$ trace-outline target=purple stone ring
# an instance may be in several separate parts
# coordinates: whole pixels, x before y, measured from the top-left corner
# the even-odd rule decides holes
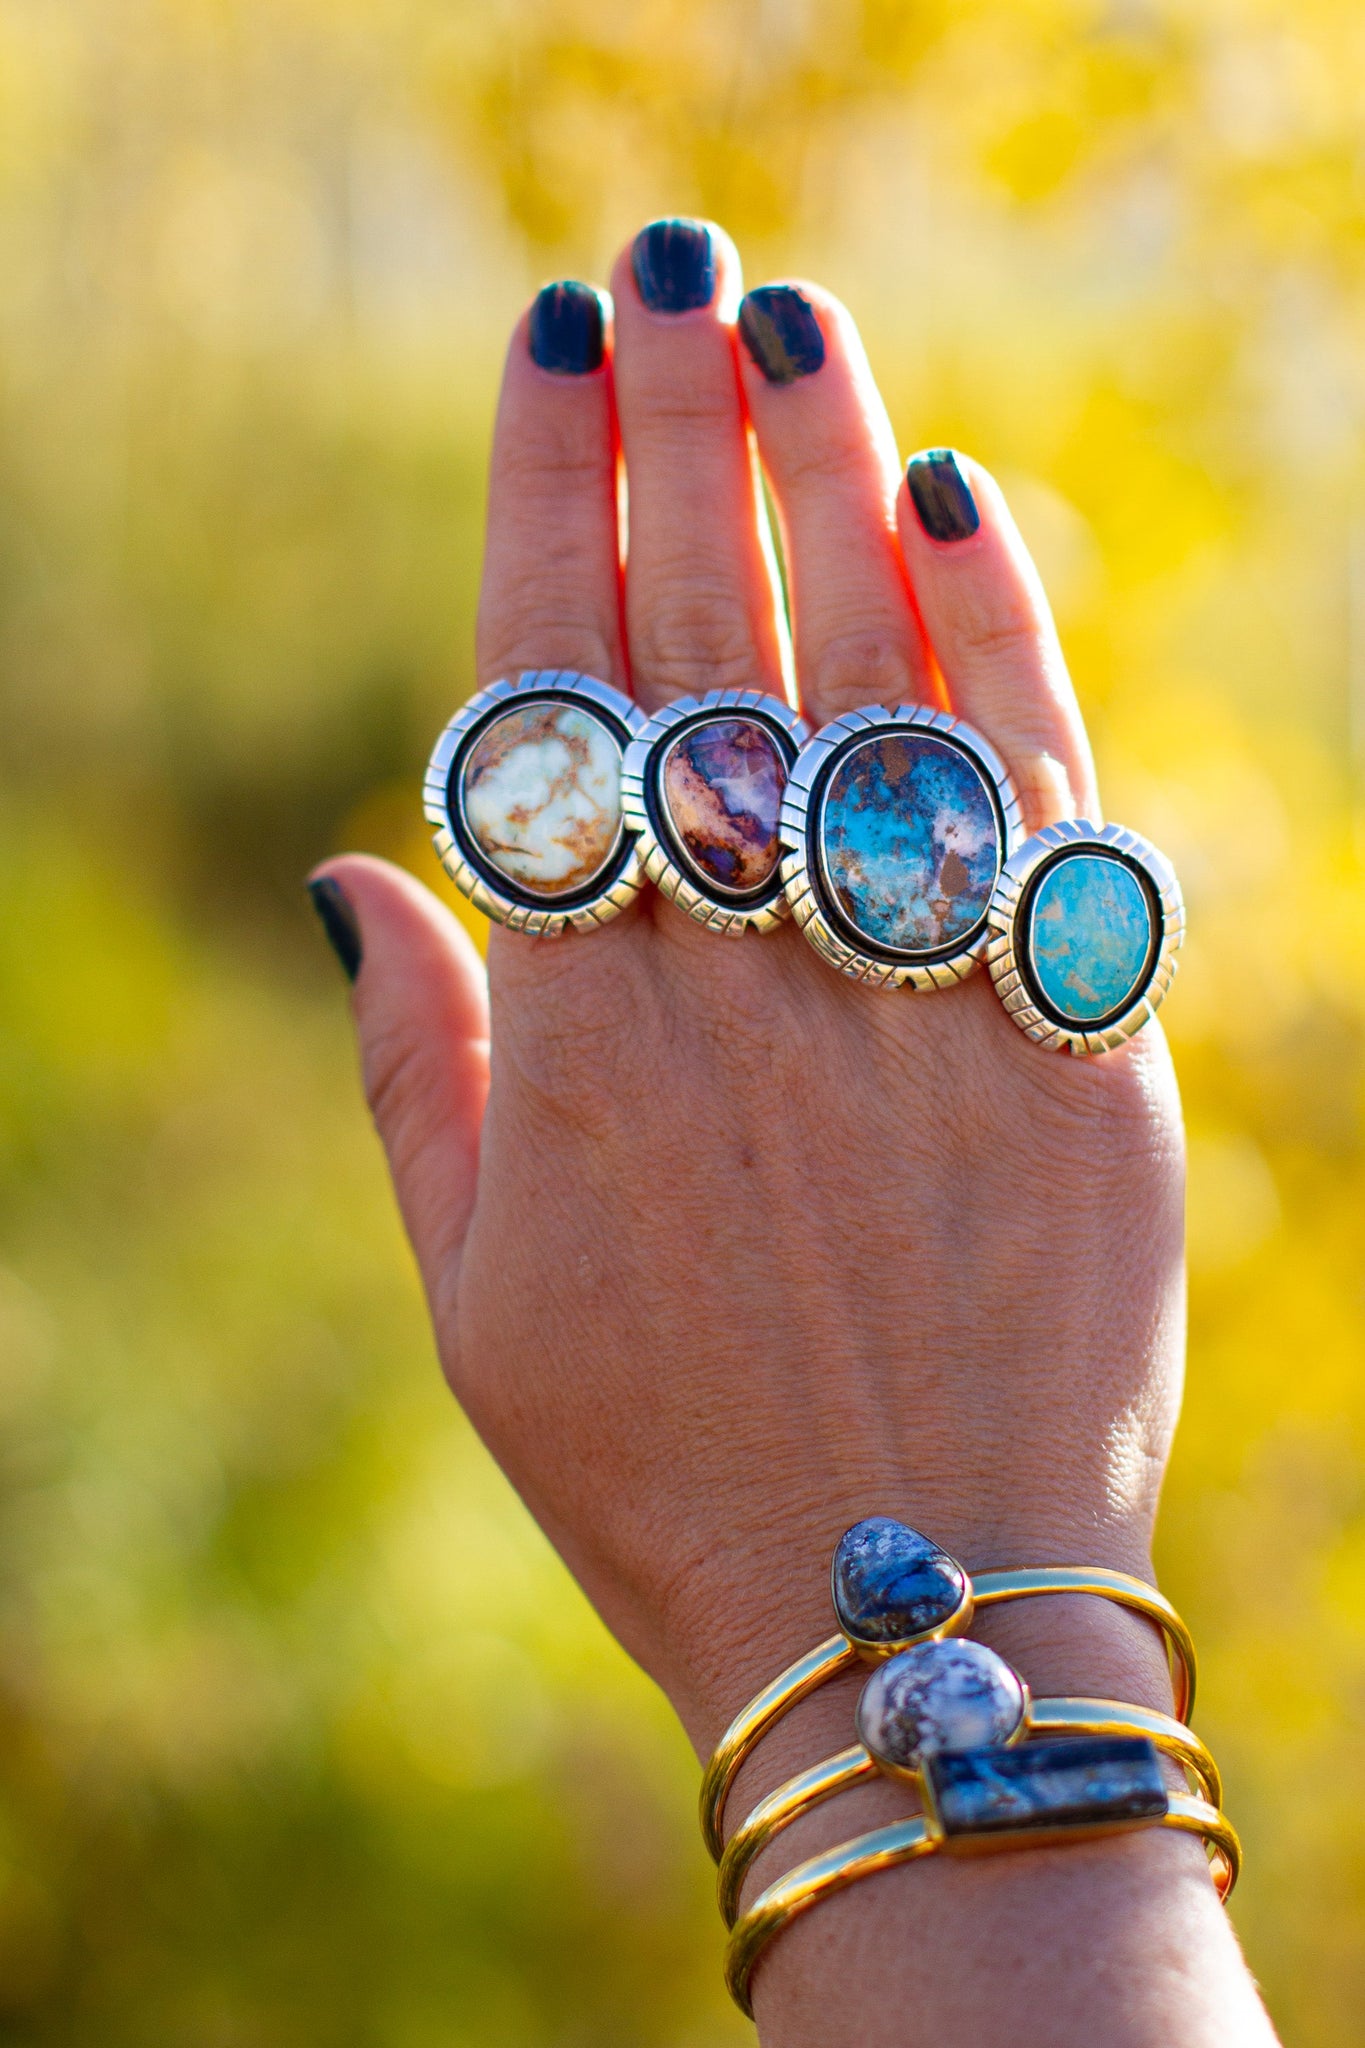
[[[655,714],[626,748],[622,777],[622,806],[627,830],[633,834],[646,877],[695,921],[726,936],[771,929],[788,914],[783,888],[779,820],[790,773],[808,730],[789,705],[756,691],[723,690],[676,701]]]

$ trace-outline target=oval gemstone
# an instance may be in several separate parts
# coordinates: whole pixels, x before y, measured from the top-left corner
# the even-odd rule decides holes
[[[485,859],[522,890],[548,899],[581,891],[605,870],[618,847],[622,819],[620,795],[621,746],[605,722],[580,706],[547,700],[508,710],[489,725],[471,750],[463,768],[461,802],[466,823]]]
[[[774,874],[780,855],[777,825],[788,772],[782,752],[769,730],[754,719],[725,717],[690,727],[670,746],[662,766],[659,789],[672,838],[690,866],[705,883],[725,893],[744,895],[761,888]]]
[[[832,1575],[834,1603],[840,1627],[854,1640],[879,1645],[907,1642],[941,1626],[955,1614],[964,1600],[968,1583],[960,1566],[941,1548],[911,1528],[889,1517],[870,1517],[849,1528],[836,1547]]]
[[[844,917],[857,932],[879,947],[908,956],[932,956],[967,938],[984,919],[1002,860],[997,812],[983,774],[961,749],[934,735],[911,730],[874,737],[855,747],[830,778],[822,807],[820,837],[824,870]]]
[[[1021,1681],[1011,1667],[989,1647],[971,1640],[953,1640],[907,1648],[877,1668],[864,1685],[856,1711],[857,1733],[875,1759],[897,1769],[916,1770],[926,1757],[1005,1743],[1016,1735],[1024,1719],[1025,1699]]]
[[[1062,858],[1046,871],[1032,899],[1028,944],[1033,977],[1048,1005],[1062,1018],[1081,1024],[1095,1023],[1137,998],[1149,973],[1154,934],[1153,910],[1141,882],[1126,864],[1101,854],[1077,853]]]

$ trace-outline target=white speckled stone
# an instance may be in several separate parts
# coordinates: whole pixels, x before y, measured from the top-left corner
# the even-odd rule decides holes
[[[621,746],[606,724],[581,706],[551,701],[509,710],[490,724],[470,752],[461,775],[464,818],[485,858],[520,889],[548,898],[582,891],[607,867],[618,845],[621,827]]]
[[[1017,1732],[1024,1718],[1025,1702],[1022,1683],[1009,1665],[988,1647],[969,1640],[950,1639],[911,1647],[878,1666],[864,1685],[856,1712],[857,1733],[873,1757],[897,1770],[915,1770],[927,1756],[1008,1742]]]

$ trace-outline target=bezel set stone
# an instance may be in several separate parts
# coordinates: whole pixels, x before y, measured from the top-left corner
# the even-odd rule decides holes
[[[423,795],[439,858],[458,889],[492,920],[535,935],[594,929],[621,914],[648,879],[695,923],[728,937],[770,932],[790,916],[827,964],[870,987],[928,992],[953,987],[985,963],[1010,1020],[1038,1045],[1084,1057],[1115,1049],[1150,1021],[1170,987],[1186,928],[1182,896],[1170,861],[1133,830],[1068,820],[1024,838],[1020,799],[1000,755],[977,730],[946,712],[922,706],[863,707],[811,733],[790,705],[755,690],[724,690],[675,701],[648,720],[626,696],[598,679],[570,670],[531,670],[480,691],[442,732],[428,768]]]
[[[741,938],[747,930],[767,932],[789,916],[781,867],[780,814],[785,788],[810,729],[789,705],[755,690],[717,690],[698,698],[681,698],[654,714],[625,752],[621,798],[628,829],[635,833],[646,877],[693,920],[718,933]],[[722,800],[725,824],[733,820],[732,837],[744,834],[746,818],[767,824],[772,849],[770,862],[761,880],[746,888],[730,886],[708,872],[687,843],[666,787],[669,769],[682,747],[710,732],[718,736],[746,728],[766,747],[777,771],[772,792],[766,794],[772,819],[759,821],[742,803]]]

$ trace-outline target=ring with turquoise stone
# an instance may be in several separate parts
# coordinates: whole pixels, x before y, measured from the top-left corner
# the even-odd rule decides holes
[[[438,856],[457,888],[487,916],[513,929],[544,935],[596,928],[620,914],[641,890],[643,865],[621,809],[621,778],[625,749],[645,725],[644,715],[627,697],[597,678],[567,670],[535,670],[492,684],[472,698],[441,734],[431,757],[424,785],[424,808]]]
[[[837,717],[813,736],[796,759],[782,808],[783,878],[792,913],[816,951],[837,970],[871,986],[925,991],[950,987],[976,969],[988,942],[987,913],[1005,862],[1024,835],[1019,799],[1002,760],[981,733],[945,712],[917,706],[869,707]]]
[[[1081,1057],[1119,1047],[1151,1020],[1171,985],[1186,926],[1180,887],[1172,866],[1156,848],[1129,828],[1077,820],[1049,826],[1025,842],[1006,862],[990,910],[987,964],[1010,1018],[1036,1043]]]
[[[634,834],[645,874],[668,899],[709,930],[732,936],[771,929],[789,915],[781,873],[780,812],[788,778],[809,729],[789,705],[757,691],[728,689],[674,701],[653,716],[625,750],[621,797],[627,830]]]

